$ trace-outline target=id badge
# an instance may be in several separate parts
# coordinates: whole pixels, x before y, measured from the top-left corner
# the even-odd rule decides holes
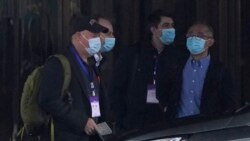
[[[148,84],[147,91],[147,97],[146,102],[150,104],[155,104],[159,103],[159,102],[156,97],[156,88],[154,84],[150,84],[149,86]]]
[[[92,117],[100,117],[101,115],[100,110],[99,97],[97,96],[92,96],[90,97],[91,107],[92,113]]]

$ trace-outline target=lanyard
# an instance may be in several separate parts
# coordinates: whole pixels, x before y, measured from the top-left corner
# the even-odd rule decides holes
[[[158,56],[154,56],[155,61],[154,65],[153,76],[153,83],[155,86],[156,82],[156,75],[158,63]]]
[[[88,70],[88,65],[83,61],[82,60],[79,55],[76,51],[74,47],[71,46],[70,49],[71,51],[74,55],[77,61],[80,66],[81,71],[87,76],[90,83],[91,96],[96,96],[95,92],[95,88],[93,80],[93,75],[89,69]]]

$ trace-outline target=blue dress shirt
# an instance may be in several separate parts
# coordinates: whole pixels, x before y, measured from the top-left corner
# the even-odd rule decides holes
[[[200,113],[200,109],[201,99],[204,81],[206,76],[207,71],[210,61],[210,55],[206,56],[208,57],[203,58],[200,60],[194,60],[191,56],[186,63],[185,67],[183,71],[183,76],[181,96],[180,103],[180,108],[178,112],[178,117],[183,117],[188,116],[195,115]]]

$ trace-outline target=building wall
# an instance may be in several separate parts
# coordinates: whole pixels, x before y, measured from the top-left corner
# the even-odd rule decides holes
[[[249,13],[250,6],[248,0],[153,0],[42,0],[0,0],[0,49],[1,53],[0,60],[0,78],[1,90],[0,94],[2,97],[0,103],[0,112],[6,114],[0,114],[0,140],[9,138],[13,126],[12,121],[18,121],[20,90],[21,92],[24,79],[23,77],[23,65],[25,61],[31,62],[36,65],[43,64],[47,56],[54,53],[62,51],[68,44],[70,39],[68,35],[69,28],[68,24],[71,16],[75,14],[91,15],[99,13],[109,17],[113,17],[115,21],[115,34],[118,40],[111,59],[116,59],[121,50],[140,40],[144,35],[145,24],[146,18],[152,10],[161,8],[173,14],[175,18],[177,33],[176,43],[178,48],[185,48],[185,35],[188,28],[195,20],[201,19],[206,20],[211,24],[215,31],[215,44],[211,52],[231,69],[238,88],[239,97],[243,94],[247,96],[249,82],[245,74],[249,74],[249,48],[248,42],[249,34],[248,30],[250,17],[245,13]],[[35,21],[42,21],[35,23],[33,32],[29,32],[28,24],[32,16],[37,18]],[[45,52],[38,58],[33,51],[40,49]],[[114,62],[107,64],[106,68],[112,68]],[[42,46],[37,46],[41,43],[42,41]]]

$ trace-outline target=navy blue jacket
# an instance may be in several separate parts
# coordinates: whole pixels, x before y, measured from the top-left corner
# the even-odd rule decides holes
[[[41,83],[40,91],[39,96],[39,103],[44,110],[50,114],[51,114],[55,123],[55,137],[56,141],[89,141],[89,136],[85,134],[84,129],[88,119],[91,117],[91,108],[89,100],[89,82],[86,76],[81,72],[80,67],[72,53],[68,50],[65,54],[69,61],[71,66],[71,81],[69,87],[69,91],[72,97],[72,104],[68,103],[67,97],[61,97],[61,91],[63,83],[63,77],[64,79],[63,70],[61,64],[57,58],[49,58],[44,67],[44,71]],[[94,82],[96,85],[98,91],[99,89],[99,84],[97,77],[94,77]],[[101,109],[103,106],[102,99],[102,95],[100,95],[101,103]],[[89,68],[91,71],[92,69],[90,66]]]

